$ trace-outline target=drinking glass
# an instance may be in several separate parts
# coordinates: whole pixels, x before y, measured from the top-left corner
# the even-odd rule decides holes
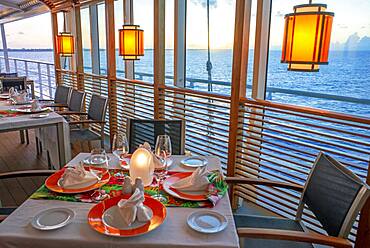
[[[129,168],[128,163],[128,159],[127,161],[126,157],[129,152],[129,146],[126,134],[123,132],[119,132],[113,136],[113,146],[112,153],[119,159],[121,167],[125,168],[123,169],[127,169]]]
[[[157,138],[155,148],[155,154],[158,159],[159,159],[163,166],[155,171],[156,176],[158,180],[158,185],[157,194],[152,197],[162,202],[166,202],[166,198],[161,194],[160,193],[160,188],[161,184],[167,173],[167,165],[168,167],[167,158],[171,157],[172,149],[170,136],[166,135],[158,135]]]
[[[108,172],[108,157],[104,149],[100,148],[96,148],[91,151],[89,165],[89,171],[94,175],[95,175],[100,181],[104,174]]]

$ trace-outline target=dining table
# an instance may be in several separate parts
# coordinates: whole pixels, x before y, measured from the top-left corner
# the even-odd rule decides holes
[[[30,114],[20,113],[16,111],[16,109],[27,105],[14,105],[7,101],[0,99],[0,133],[30,129],[40,130],[44,134],[41,141],[44,147],[49,153],[51,165],[58,170],[60,164],[66,164],[71,158],[70,136],[69,129],[69,125],[65,118],[55,112],[50,110],[45,118],[35,118]]]
[[[149,232],[139,236],[129,237],[118,237],[105,235],[94,230],[88,223],[88,216],[89,210],[97,203],[75,202],[59,200],[39,199],[28,199],[20,206],[0,224],[0,248],[26,247],[51,248],[80,247],[99,248],[129,247],[134,248],[159,247],[163,248],[168,247],[188,248],[192,247],[215,248],[235,248],[239,247],[239,240],[234,222],[232,210],[227,192],[213,207],[201,208],[195,208],[182,206],[172,207],[166,207],[167,211],[167,216],[163,223],[157,228]],[[209,234],[198,232],[190,228],[187,223],[187,218],[191,214],[205,209],[215,211],[226,217],[227,221],[227,227],[221,232]],[[36,230],[31,224],[33,218],[42,211],[53,208],[62,208],[69,208],[75,214],[73,220],[67,225],[59,229],[46,231]],[[168,169],[169,173],[175,173],[179,172],[194,171],[194,168],[185,167],[181,162],[186,156],[173,155],[171,158],[172,162]],[[208,161],[208,170],[221,170],[221,164],[218,157],[205,157]],[[65,166],[75,166],[88,157],[90,153],[80,153]],[[114,155],[110,154],[109,169],[112,171],[120,168],[120,162]]]

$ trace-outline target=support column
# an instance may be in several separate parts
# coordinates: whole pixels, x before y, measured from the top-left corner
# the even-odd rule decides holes
[[[73,34],[75,38],[74,40],[75,42],[75,67],[77,74],[77,89],[80,91],[84,91],[84,76],[83,57],[82,36],[81,21],[80,6],[79,4],[75,4],[72,11],[73,13],[74,26],[73,30]]]
[[[61,76],[59,72],[57,71],[61,69],[61,67],[60,58],[58,53],[57,52],[57,44],[58,26],[57,12],[52,12],[51,15],[52,28],[53,44],[54,59],[55,77],[55,83],[57,86],[62,84],[61,80]]]
[[[252,94],[252,98],[257,99],[265,99],[266,86],[267,68],[268,57],[269,45],[270,23],[271,11],[271,0],[258,0],[257,3],[256,28],[255,43],[254,54],[253,77]]]
[[[108,85],[109,107],[109,114],[110,136],[111,145],[112,143],[114,134],[117,132],[117,105],[116,80],[116,69],[115,46],[115,34],[114,11],[114,0],[105,0],[105,7],[106,29],[106,37],[107,59],[107,69]]]
[[[133,2],[133,0],[123,0],[123,9],[124,23],[125,25],[129,25],[134,24]],[[125,63],[125,78],[129,79],[133,79],[135,78],[134,67],[134,61],[132,60],[126,60]]]
[[[154,118],[156,119],[163,118],[164,101],[163,96],[163,88],[165,81],[165,0],[155,0],[154,3],[154,65]]]
[[[93,4],[89,6],[90,24],[90,29],[91,49],[91,54],[92,70],[92,74],[100,75],[100,61],[99,44],[99,40],[98,19],[98,9],[97,4]]]
[[[2,38],[3,50],[4,56],[4,60],[6,72],[10,73],[10,69],[9,60],[8,51],[6,39],[6,35],[5,31],[4,24],[0,24],[1,34]]]
[[[227,176],[235,176],[235,170],[238,139],[242,133],[239,123],[243,121],[241,116],[239,114],[239,110],[243,107],[241,104],[241,100],[246,94],[246,89],[247,67],[248,62],[249,40],[250,17],[251,9],[251,0],[238,0],[236,3],[236,8],[235,27],[233,51],[233,63],[231,96],[230,113],[229,136],[228,164],[227,171]],[[236,202],[233,194],[234,190],[232,186],[230,189],[230,195],[234,207]]]

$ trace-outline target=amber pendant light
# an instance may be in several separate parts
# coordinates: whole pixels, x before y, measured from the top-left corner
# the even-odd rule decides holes
[[[140,56],[144,56],[144,31],[137,25],[123,25],[122,29],[119,30],[119,54],[121,57],[122,55],[124,60],[139,60]]]
[[[65,57],[71,57],[74,53],[74,39],[73,35],[69,32],[66,32],[66,20],[65,22],[66,16],[64,12],[64,31],[57,35],[57,47],[56,45],[57,52],[60,56]]]
[[[333,18],[334,17],[334,13],[326,11],[326,4],[314,4],[311,2],[308,4],[294,6],[294,13],[292,13],[285,15],[285,27],[281,63],[288,63],[288,70],[295,71],[309,71],[307,72],[319,71],[319,65],[328,64],[328,57]]]

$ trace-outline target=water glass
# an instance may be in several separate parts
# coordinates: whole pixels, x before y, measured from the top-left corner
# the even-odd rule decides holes
[[[108,172],[108,157],[104,149],[100,148],[96,148],[91,151],[89,165],[89,171],[93,174],[94,174],[100,181],[104,174]]]
[[[119,132],[113,136],[113,144],[112,153],[119,159],[121,167],[125,168],[123,169],[128,169],[128,160],[126,159],[127,155],[129,152],[129,146],[127,137],[125,133],[123,132]]]
[[[167,161],[170,156],[171,156],[172,152],[172,148],[170,136],[166,135],[158,135],[157,139],[154,152],[156,156],[160,161],[163,165],[160,169],[156,170],[155,174],[156,174],[158,181],[158,187],[157,194],[152,197],[162,202],[166,202],[166,198],[161,194],[160,193],[160,188],[161,184],[167,173],[167,168],[168,166]]]

